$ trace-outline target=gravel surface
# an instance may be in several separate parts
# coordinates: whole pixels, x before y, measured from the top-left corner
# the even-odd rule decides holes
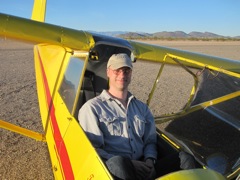
[[[35,76],[32,45],[29,45],[0,39],[0,115],[0,119],[4,120],[41,133],[43,131],[40,118],[36,91]],[[49,156],[46,143],[36,141],[0,128],[0,179],[45,179],[53,180],[53,175]],[[183,101],[188,97],[187,93],[192,82],[191,78],[188,80],[185,72],[177,70],[171,66],[164,73],[161,93],[167,93],[160,96],[167,98],[163,102],[168,102],[168,105],[163,106],[158,100],[152,102],[150,106],[154,108],[154,115],[166,111],[175,111],[183,105]],[[150,41],[147,43],[159,44],[159,45],[208,54],[233,59],[240,60],[240,42],[210,42],[174,41]],[[145,101],[147,99],[147,95],[152,85],[145,86],[155,77],[160,66],[153,63],[148,63],[140,62],[134,64],[134,73],[130,89],[141,99]],[[166,84],[164,80],[171,80],[175,76],[179,77],[176,83],[171,82],[172,85]],[[144,71],[144,76],[140,74]],[[161,108],[161,112],[157,111]]]

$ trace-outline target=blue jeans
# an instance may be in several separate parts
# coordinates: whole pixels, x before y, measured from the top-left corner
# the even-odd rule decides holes
[[[155,165],[156,173],[156,178],[172,172],[177,171],[183,169],[192,169],[196,168],[196,162],[194,158],[190,154],[183,152],[179,152],[181,153],[177,153],[166,156],[157,160]],[[135,169],[133,164],[131,161],[131,159],[125,158],[121,156],[115,156],[105,161],[105,163],[109,171],[114,178],[116,180],[135,180],[137,179]]]
[[[123,156],[114,156],[106,161],[105,163],[109,171],[114,178],[116,180],[134,180],[136,179],[134,166],[133,165],[130,159],[122,157]]]

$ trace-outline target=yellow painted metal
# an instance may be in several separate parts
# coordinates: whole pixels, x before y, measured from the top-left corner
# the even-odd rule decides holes
[[[67,62],[65,59],[69,59],[71,55],[71,50],[60,46],[44,44],[42,44],[34,47],[34,59],[37,59],[38,61],[35,60],[35,64],[38,68],[41,65],[36,63],[41,62],[42,62],[42,67],[43,65],[44,72],[47,78],[48,83],[50,92],[50,94],[53,98],[54,94],[52,93],[56,91],[56,84],[59,80],[60,72],[62,66],[66,66]],[[42,87],[44,84],[44,82],[39,83]],[[39,78],[37,76],[37,85]],[[40,97],[40,102],[42,98],[43,97]],[[36,67],[35,65],[35,69],[36,69]]]
[[[33,9],[32,11],[32,15],[31,19],[36,21],[43,22],[45,21],[46,5],[46,0],[35,0],[34,3]]]
[[[190,107],[191,104],[195,95],[197,89],[198,83],[198,77],[191,71],[185,66],[181,63],[175,58],[170,57],[174,60],[172,61],[174,61],[178,64],[191,75],[192,75],[192,76],[194,80],[194,84],[191,91],[187,104],[186,104],[184,109],[182,110],[184,110]],[[168,54],[164,56],[163,62],[160,68],[157,76],[151,91],[149,94],[148,101],[147,99],[147,104],[149,105],[152,98],[158,82],[159,82],[159,79],[164,67],[166,60],[169,56]]]
[[[224,73],[230,76],[234,76],[235,77],[240,78],[240,74],[222,69],[223,68],[218,68],[214,66],[207,66],[199,62],[189,59],[167,53],[164,57],[162,61],[162,64],[160,68],[152,89],[149,95],[149,97],[147,101],[147,104],[149,104],[153,95],[157,82],[158,84],[159,78],[160,76],[164,66],[167,61],[167,59],[172,59],[172,61],[179,65],[194,77],[194,84],[191,91],[190,96],[187,103],[184,108],[180,111],[176,113],[168,115],[168,114],[157,117],[155,117],[155,121],[157,124],[161,123],[180,117],[188,114],[201,109],[229,100],[236,97],[240,96],[240,91],[237,91],[221,97],[208,101],[202,103],[191,107],[190,106],[192,102],[196,92],[198,84],[198,77],[187,67],[183,64],[189,63],[193,65],[197,65],[198,67],[207,68],[211,70],[214,70],[219,72]]]
[[[94,179],[112,179],[110,174],[108,172],[103,163],[91,143],[88,139],[84,132],[74,118],[71,118],[73,119],[69,121],[69,124],[67,130],[64,135],[64,141],[66,145],[69,156],[74,174],[75,179],[91,179],[91,177],[94,177]]]
[[[11,123],[5,122],[7,121],[0,120],[0,128],[4,128],[4,129],[12,131],[20,134],[34,139],[40,141],[46,141],[45,137],[44,135],[37,132],[32,131],[28,129],[15,125]]]
[[[46,133],[46,137],[55,177],[57,179],[91,179],[91,177],[98,179],[112,179],[97,153],[93,147],[82,129],[75,118],[71,115],[58,91],[65,73],[69,60],[73,53],[69,49],[53,45],[43,45],[35,46],[35,64],[37,84],[39,104],[42,118],[42,122]]]
[[[80,110],[75,108],[77,108],[77,105],[78,101],[75,101],[79,99],[80,94],[81,86],[83,82],[85,70],[86,70],[88,62],[89,58],[88,60],[89,55],[88,53],[84,55],[84,54],[76,52],[76,53],[73,54],[73,57],[84,58],[85,58],[85,62],[84,65],[80,79],[80,85],[77,90],[77,91],[76,95],[77,93],[75,100],[71,114],[73,114],[76,112],[74,111],[78,111]]]
[[[190,113],[197,110],[201,109],[206,108],[209,106],[215,105],[228,100],[235,98],[239,96],[240,96],[240,91],[235,91],[237,92],[234,92],[224,96],[222,96],[218,98],[213,99],[202,103],[191,107],[188,111],[188,113]]]
[[[191,52],[184,51],[176,49],[160,46],[134,41],[129,41],[133,48],[133,51],[135,58],[140,59],[147,61],[163,62],[164,56],[167,54],[171,54],[180,57],[193,60],[193,61],[198,62],[204,65],[203,67],[208,66],[219,67],[219,69],[224,69],[231,72],[236,73],[240,73],[240,61],[227,59],[223,58],[205,55]],[[184,65],[198,68],[202,68],[202,67],[195,63],[195,64],[188,62],[183,62]],[[169,64],[176,64],[176,62],[170,57],[166,59],[166,63]]]
[[[202,62],[197,62],[197,61],[181,57],[171,54],[167,54],[167,56],[168,56],[174,60],[177,59],[175,60],[179,60],[183,62],[187,62],[193,64],[194,66],[194,64],[200,67],[205,68],[212,70],[213,70],[229,75],[235,77],[240,78],[240,74],[239,73],[235,73],[224,69],[220,67],[220,68],[218,67],[205,64],[201,63]]]
[[[190,94],[188,101],[185,106],[183,110],[184,111],[185,111],[190,107],[195,95],[197,91],[199,79],[198,78],[191,70],[179,61],[179,59],[175,58],[170,57],[177,63],[192,76],[194,80],[194,83],[191,91]],[[168,53],[165,57],[169,57]]]
[[[157,86],[158,81],[159,83],[159,78],[163,70],[165,63],[166,62],[163,62],[160,68],[156,78],[154,82],[153,86],[150,93],[149,94],[147,101],[147,105],[149,105],[153,96],[155,90]]]
[[[240,91],[237,91],[232,93],[213,99],[193,106],[192,106],[187,109],[184,109],[184,110],[174,114],[169,115],[165,115],[161,116],[155,118],[155,122],[158,124],[159,123],[165,122],[176,118],[181,117],[188,114],[198,110],[206,108],[210,106],[215,105],[220,103],[237,97],[240,96]]]
[[[162,133],[160,135],[171,144],[177,149],[181,148],[175,143],[171,140],[165,135]]]
[[[34,48],[35,55],[35,66],[37,85],[39,103],[42,120],[53,166],[55,178],[58,179],[112,179],[112,178],[98,155],[74,117],[68,112],[67,108],[58,92],[61,80],[63,77],[70,57],[74,50],[78,50],[88,52],[95,44],[93,37],[90,33],[57,26],[3,14],[0,13],[0,36],[22,40],[34,43],[42,43]],[[172,57],[183,57],[182,61],[184,65],[198,67],[198,68],[207,67],[219,67],[215,69],[221,71],[222,69],[230,75],[237,75],[240,71],[240,62],[226,59],[202,55],[164,47],[129,41],[133,47],[135,57],[142,60],[161,62],[165,62],[171,64],[177,64]],[[186,114],[211,105],[239,96],[240,91],[194,106],[182,113]],[[196,177],[194,174],[200,177],[211,177],[201,171],[192,171],[192,175],[187,174],[190,177]],[[180,172],[170,176],[176,179],[181,179],[184,173]],[[36,16],[32,17],[37,20],[43,19],[43,15]],[[16,129],[4,124],[4,126],[10,129]],[[165,60],[164,59],[165,54],[169,54]],[[40,3],[35,7],[41,7]],[[183,114],[179,113],[178,116]]]
[[[58,76],[58,72],[60,68],[65,56],[66,56],[65,49],[61,47],[55,46],[50,46],[44,45],[34,46],[34,53],[35,67],[37,87],[38,96],[40,112],[42,121],[43,128],[44,128],[50,155],[54,172],[61,172],[61,164],[58,160],[59,158],[57,152],[55,148],[56,147],[55,142],[53,128],[51,123],[50,108],[53,105],[51,99],[49,103],[48,101],[47,94],[45,88],[49,88],[49,94],[51,98],[53,95],[53,91],[55,86],[56,78],[54,80],[54,78],[51,74],[51,67],[53,71],[53,75]],[[63,176],[62,173],[54,173],[55,177],[58,177],[58,179],[62,179]],[[49,86],[50,87],[45,87],[45,81],[47,81]],[[47,58],[53,58],[54,58],[55,54],[56,56],[56,61]],[[43,58],[46,58],[44,64],[41,64]],[[46,75],[50,75],[48,78]],[[49,79],[45,79],[46,77]],[[43,50],[46,49],[46,51]],[[56,66],[56,68],[53,67]]]
[[[234,179],[239,180],[240,176],[240,167],[238,168],[233,172],[227,176],[227,179],[233,179],[236,178]]]
[[[157,179],[159,180],[193,180],[225,180],[225,178],[220,174],[212,170],[208,169],[195,169],[191,170],[184,170],[176,172],[169,174],[166,175],[160,178]]]
[[[0,36],[7,38],[11,38],[29,42],[36,43],[45,43],[49,44],[62,46],[70,48],[76,50],[89,51],[91,47],[93,47],[95,43],[93,38],[91,34],[87,32],[76,30],[71,29],[45,23],[30,20],[18,17],[7,15],[0,13]]]

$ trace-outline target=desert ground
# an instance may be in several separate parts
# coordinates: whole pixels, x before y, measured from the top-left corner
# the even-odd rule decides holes
[[[0,119],[5,120],[14,124],[42,133],[43,129],[41,124],[36,91],[35,76],[32,45],[10,41],[0,39]],[[49,180],[54,179],[50,160],[46,143],[40,142],[34,140],[0,128],[0,179],[4,180],[27,179]],[[229,41],[225,42],[207,41],[146,41],[144,42],[190,51],[237,60],[240,60],[240,41]],[[144,63],[144,65],[140,63],[133,66],[135,72],[144,68],[144,71],[151,70],[153,66],[152,64]],[[131,89],[139,91],[139,83],[135,83],[133,82],[139,78],[137,75],[133,76]],[[180,84],[182,92],[186,86]],[[175,106],[176,102],[170,102],[170,106]],[[141,76],[141,78],[149,78],[146,76]],[[168,75],[171,75],[172,71],[170,71]]]

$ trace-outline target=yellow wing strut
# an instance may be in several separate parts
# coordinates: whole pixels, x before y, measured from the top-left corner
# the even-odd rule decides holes
[[[35,0],[34,3],[33,9],[32,11],[32,15],[31,19],[34,20],[41,22],[45,22],[46,6],[46,1],[48,0]]]
[[[42,134],[32,131],[28,129],[24,128],[18,126],[7,122],[2,120],[0,120],[0,128],[2,128],[15,132],[20,134],[34,139],[40,141],[46,141],[45,136]]]

